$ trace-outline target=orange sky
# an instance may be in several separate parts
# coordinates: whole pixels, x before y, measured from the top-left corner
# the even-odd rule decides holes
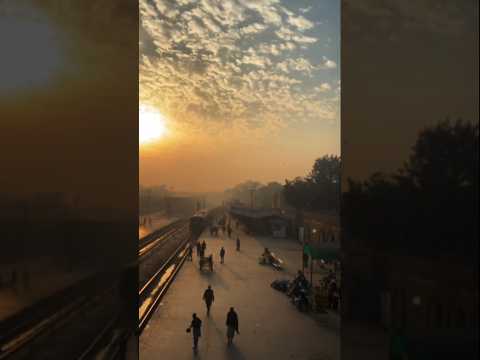
[[[174,122],[166,119],[167,127],[170,123],[168,134],[154,142],[140,145],[140,183],[147,186],[151,185],[166,184],[180,191],[222,191],[243,181],[251,179],[262,182],[278,181],[282,183],[287,179],[305,175],[311,168],[315,159],[324,154],[339,154],[339,128],[337,124],[310,123],[287,127],[275,132],[258,131],[258,132],[246,130],[242,133],[237,129],[227,129],[219,125],[217,134],[190,131],[190,125],[175,129]]]
[[[141,21],[140,36],[140,105],[155,108],[165,119],[168,134],[155,142],[140,146],[140,183],[145,186],[165,184],[179,191],[221,191],[248,179],[262,182],[279,181],[305,175],[309,172],[315,159],[325,154],[340,154],[339,10],[338,1],[305,1],[303,6],[290,1],[240,2],[226,0],[222,6],[204,0],[188,7],[162,1],[152,3],[142,0],[140,4]]]

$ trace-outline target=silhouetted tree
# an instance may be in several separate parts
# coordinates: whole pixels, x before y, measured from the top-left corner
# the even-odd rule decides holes
[[[285,184],[283,189],[283,193],[287,203],[293,207],[298,210],[304,210],[309,208],[310,204],[314,198],[314,191],[312,182],[310,180],[298,177],[291,181],[285,179]]]
[[[292,206],[297,209],[315,211],[328,211],[337,210],[340,196],[340,183],[341,161],[340,157],[332,155],[326,155],[316,160],[309,175],[305,178],[298,177],[291,181],[286,180],[284,187],[284,193],[286,201]]]
[[[476,257],[478,226],[478,126],[461,120],[453,123],[447,120],[420,132],[409,159],[399,171],[391,175],[374,174],[366,182],[356,182],[349,179],[349,190],[342,196],[342,224],[348,235],[368,241],[371,246],[389,251],[402,251],[424,255],[454,255],[472,258]]]
[[[339,183],[340,178],[341,166],[341,160],[339,156],[333,155],[326,155],[316,160],[310,173],[308,177],[316,184],[329,184]]]

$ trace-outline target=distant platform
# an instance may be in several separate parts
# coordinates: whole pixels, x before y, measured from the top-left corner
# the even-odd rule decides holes
[[[140,225],[139,227],[139,239],[144,237],[157,230],[165,226],[166,226],[175,221],[178,220],[178,217],[168,217],[163,213],[156,213],[149,215],[140,217],[140,224],[144,218],[151,218],[151,222],[147,222],[146,226]]]

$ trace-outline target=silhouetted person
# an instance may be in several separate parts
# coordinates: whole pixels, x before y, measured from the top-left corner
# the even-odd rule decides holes
[[[308,254],[304,252],[303,255],[303,264],[304,268],[308,268],[309,259],[309,255]]]
[[[221,264],[225,264],[224,263],[225,250],[223,246],[220,251]]]
[[[200,257],[201,255],[201,245],[198,241],[196,244],[196,247],[197,257]]]
[[[232,344],[235,333],[235,331],[238,335],[239,333],[238,327],[239,328],[238,316],[233,307],[232,306],[227,314],[226,323],[227,329],[227,333],[228,345]]]
[[[240,241],[239,237],[237,237],[236,242],[236,250],[239,251],[240,251]]]
[[[186,259],[190,261],[192,261],[192,253],[193,251],[192,246],[190,243],[187,249],[187,257]]]
[[[213,255],[210,255],[208,258],[209,269],[212,273],[213,271]]]
[[[204,239],[201,245],[203,255],[205,254],[206,248],[206,243]]]
[[[329,285],[328,294],[328,299],[329,307],[333,309],[334,308],[335,296],[335,295],[338,290],[338,288],[335,280],[332,280]]]
[[[212,290],[210,284],[207,289],[205,291],[203,295],[203,300],[205,301],[207,309],[207,317],[210,313],[210,308],[212,304],[214,301],[214,295],[213,288]]]
[[[201,336],[201,329],[202,321],[196,316],[195,312],[192,316],[192,320],[190,326],[187,330],[188,331],[192,331],[193,339],[193,349],[196,350],[198,346],[198,341]]]

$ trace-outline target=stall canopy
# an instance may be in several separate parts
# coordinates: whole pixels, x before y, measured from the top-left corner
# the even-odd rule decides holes
[[[339,257],[339,253],[337,249],[319,248],[315,248],[313,247],[308,244],[306,244],[303,249],[304,253],[308,255],[313,259],[321,259],[327,261],[333,260],[337,260]]]

